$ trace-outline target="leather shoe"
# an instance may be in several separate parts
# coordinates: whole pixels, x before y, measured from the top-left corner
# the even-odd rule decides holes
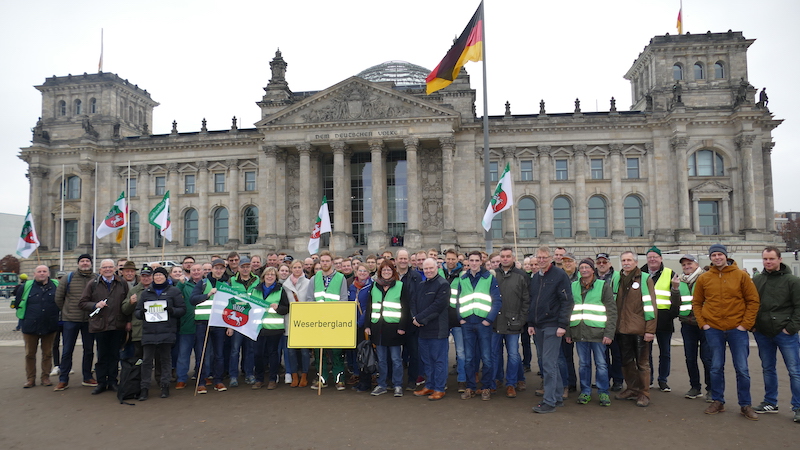
[[[641,407],[645,407],[649,406],[650,402],[650,400],[648,396],[643,394],[639,395],[636,402],[636,406]]]
[[[92,390],[91,394],[93,395],[97,395],[102,393],[106,391],[107,389],[107,387],[105,385],[99,384],[96,388]]]
[[[425,396],[429,396],[434,394],[436,392],[431,389],[425,388],[413,392],[415,393],[413,394],[418,397]]]
[[[68,388],[68,383],[63,382],[59,382],[55,388],[54,391],[62,391]]]
[[[23,388],[31,388],[35,386],[35,381],[33,380],[28,380],[23,386]]]
[[[509,385],[506,389],[506,396],[509,398],[516,398],[517,395],[516,390],[514,386]]]
[[[616,395],[615,396],[616,399],[621,400],[637,400],[638,396],[637,392],[631,389],[627,389]]]
[[[138,401],[146,401],[148,398],[148,389],[144,388],[142,390],[141,388],[140,394],[138,398]]]
[[[161,387],[161,393],[160,398],[168,398],[170,394],[169,393],[169,387],[168,385],[164,385],[162,386]]]
[[[428,400],[433,401],[441,400],[445,395],[445,392],[439,391],[433,391],[433,393],[428,396]]]
[[[175,389],[178,390],[186,388],[187,384],[186,382],[177,382]]]
[[[760,419],[759,418],[758,416],[751,406],[752,405],[746,405],[741,407],[741,414],[746,418],[750,420],[756,421]]]
[[[41,385],[44,386],[52,386],[53,384],[50,379],[49,376],[43,376],[41,380]]]

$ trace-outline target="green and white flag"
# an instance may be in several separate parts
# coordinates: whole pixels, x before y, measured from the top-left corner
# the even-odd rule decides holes
[[[102,238],[115,231],[122,230],[127,224],[127,212],[125,194],[123,191],[111,208],[107,216],[100,224],[96,232],[96,236],[98,239]]]
[[[35,229],[32,215],[29,207],[28,209],[20,236],[16,252],[21,258],[28,258],[40,245]]]
[[[256,341],[262,326],[262,319],[270,308],[265,299],[261,298],[258,292],[254,295],[242,294],[222,283],[217,283],[217,291],[213,298],[213,304],[209,319],[209,326],[230,328]]]
[[[332,230],[330,220],[330,216],[326,196],[323,196],[322,204],[321,206],[313,228],[308,246],[309,254],[314,254],[318,252],[320,239],[322,233],[330,233]]]
[[[492,222],[495,216],[508,209],[513,205],[512,183],[510,171],[510,164],[507,163],[504,172],[499,180],[496,188],[484,215],[482,222],[483,228],[488,232],[491,228]]]
[[[153,225],[160,230],[160,234],[168,241],[172,241],[172,230],[169,212],[170,206],[169,191],[167,191],[162,199],[149,213],[149,223]]]

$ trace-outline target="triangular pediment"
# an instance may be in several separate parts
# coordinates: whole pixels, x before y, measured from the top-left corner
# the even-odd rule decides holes
[[[256,127],[283,126],[300,126],[305,127],[315,124],[322,124],[389,120],[393,121],[422,118],[446,118],[459,119],[459,115],[456,111],[433,103],[354,76],[309,97],[256,123]]]
[[[719,194],[732,192],[732,188],[715,180],[709,180],[689,190],[694,194]]]

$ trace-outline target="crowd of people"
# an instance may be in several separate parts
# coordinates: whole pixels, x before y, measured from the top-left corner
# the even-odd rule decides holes
[[[535,346],[538,404],[532,408],[535,413],[553,413],[576,391],[576,404],[592,403],[594,391],[600,406],[607,407],[615,400],[630,400],[640,407],[650,406],[650,388],[670,393],[671,347],[675,318],[679,319],[689,383],[686,399],[703,398],[708,403],[705,414],[725,412],[724,370],[727,345],[734,361],[739,409],[745,418],[756,421],[761,413],[778,413],[776,356],[779,349],[789,371],[793,420],[800,423],[800,282],[782,262],[780,249],[768,246],[762,253],[764,270],[752,278],[732,260],[723,244],[709,247],[710,266],[701,268],[697,257],[689,254],[680,257],[681,274],[664,267],[660,248],[650,248],[641,267],[637,253],[626,251],[620,255],[621,270],[614,270],[607,252],[580,259],[562,248],[539,247],[535,254],[518,260],[509,246],[496,253],[427,250],[414,253],[402,248],[377,255],[336,256],[324,251],[300,261],[286,254],[242,256],[235,252],[200,262],[187,255],[179,266],[146,265],[140,269],[133,261],[104,259],[94,274],[91,254],[79,255],[76,269],[52,278],[47,266],[37,266],[31,278],[18,286],[14,302],[25,345],[26,389],[37,385],[36,347],[42,347],[40,385],[53,386],[50,376],[59,376],[54,391],[69,389],[78,334],[82,338],[81,385],[93,387],[92,395],[118,390],[120,359],[141,362],[142,374],[138,400],[147,401],[154,378],[163,399],[174,389],[194,389],[199,394],[247,385],[254,389],[276,390],[282,382],[292,388],[334,389],[402,397],[406,391],[435,402],[445,397],[448,376],[455,376],[459,398],[490,400],[499,393],[511,399],[527,388]],[[377,353],[377,370],[361,369],[354,349],[298,349],[286,347],[291,302],[356,301],[358,339],[370,341]],[[229,328],[209,326],[211,305],[221,283],[243,295],[259,297],[269,305],[255,341]],[[750,332],[754,335],[763,369],[765,394],[762,403],[752,407],[748,361]],[[448,358],[452,338],[456,363],[451,369]],[[652,352],[654,340],[658,345],[657,370]]]

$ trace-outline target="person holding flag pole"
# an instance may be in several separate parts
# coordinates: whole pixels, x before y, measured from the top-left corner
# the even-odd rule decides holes
[[[224,367],[223,349],[224,345],[225,327],[211,326],[209,322],[214,304],[214,297],[219,289],[228,288],[231,292],[232,290],[226,283],[228,279],[225,273],[225,261],[219,258],[212,261],[212,271],[204,281],[196,284],[190,298],[191,305],[195,307],[195,355],[200,354],[200,371],[197,375],[197,382],[195,394],[207,394],[205,379],[214,376],[214,389],[219,392],[227,391],[227,387],[222,383]],[[207,354],[209,337],[211,338],[210,355]],[[197,346],[202,343],[202,347]]]

